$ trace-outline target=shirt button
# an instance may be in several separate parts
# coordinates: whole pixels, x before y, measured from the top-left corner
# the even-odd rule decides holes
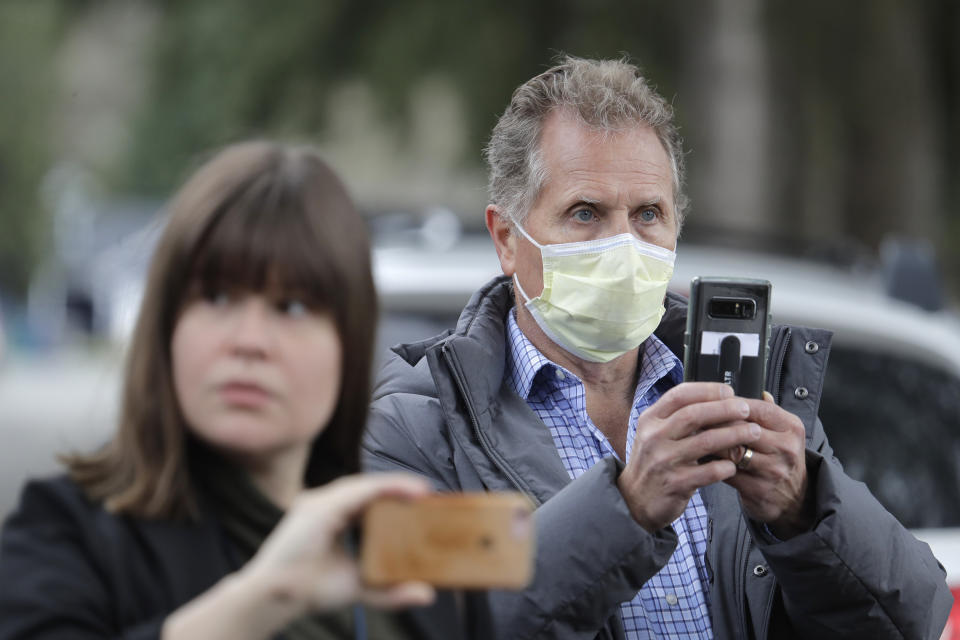
[[[566,377],[565,373],[561,370],[560,369],[556,369],[555,371],[555,375],[558,380],[564,380]]]
[[[665,600],[669,605],[673,606],[677,604],[678,602],[678,597],[674,594],[673,593],[665,595]]]

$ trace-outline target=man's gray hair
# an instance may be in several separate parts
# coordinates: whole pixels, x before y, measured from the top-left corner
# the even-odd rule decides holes
[[[626,60],[589,60],[565,55],[558,65],[524,83],[515,90],[509,105],[496,124],[484,153],[489,169],[489,198],[513,223],[522,223],[547,179],[546,170],[540,152],[541,133],[547,116],[555,110],[563,109],[577,115],[587,125],[602,131],[613,132],[639,126],[648,126],[654,131],[670,158],[673,174],[673,186],[678,232],[689,201],[684,193],[684,162],[681,137],[673,121],[673,110],[670,104],[651,87],[638,68]]]

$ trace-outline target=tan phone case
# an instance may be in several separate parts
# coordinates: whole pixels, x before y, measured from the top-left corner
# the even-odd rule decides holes
[[[361,572],[364,582],[372,586],[384,586],[410,580],[424,581],[443,588],[478,588],[522,589],[532,578],[534,549],[532,508],[529,500],[519,493],[447,493],[435,494],[412,500],[385,498],[374,502],[365,512],[362,525]]]

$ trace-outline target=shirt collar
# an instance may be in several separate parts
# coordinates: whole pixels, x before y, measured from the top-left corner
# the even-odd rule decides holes
[[[660,380],[665,378],[669,380],[672,386],[680,384],[683,380],[683,367],[678,357],[658,338],[652,334],[641,346],[640,368],[633,406],[638,406],[642,397]]]
[[[507,368],[510,382],[513,389],[520,397],[525,399],[529,398],[534,381],[538,374],[544,367],[557,368],[560,367],[548,359],[532,344],[519,327],[516,321],[516,308],[514,307],[508,314],[508,354]]]

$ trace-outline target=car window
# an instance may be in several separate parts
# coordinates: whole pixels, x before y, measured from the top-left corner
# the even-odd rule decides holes
[[[834,347],[831,351],[821,406],[820,415],[833,448],[849,475],[864,482],[887,509],[909,528],[960,527],[960,377],[908,358],[849,348]]]

